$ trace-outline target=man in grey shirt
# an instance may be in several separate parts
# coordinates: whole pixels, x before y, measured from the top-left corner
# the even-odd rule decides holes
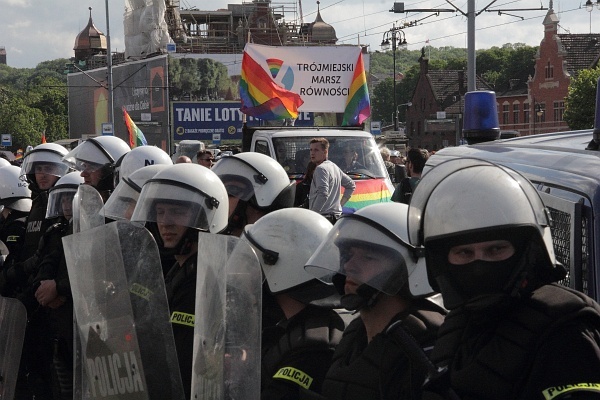
[[[321,214],[333,223],[341,216],[342,211],[342,207],[350,198],[356,187],[355,182],[347,175],[335,164],[328,160],[328,156],[329,142],[324,138],[313,138],[310,142],[310,158],[317,166],[315,170],[310,188],[309,199],[309,209]],[[345,187],[343,195],[340,200],[341,187]]]

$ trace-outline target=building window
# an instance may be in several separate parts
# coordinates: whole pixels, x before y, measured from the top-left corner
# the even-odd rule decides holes
[[[553,65],[550,64],[550,61],[548,61],[547,65],[545,68],[545,75],[546,79],[553,78]]]
[[[503,112],[502,113],[502,123],[505,125],[509,124],[510,109],[508,103],[504,103],[502,107]]]
[[[524,118],[524,123],[526,124],[530,123],[530,105],[529,103],[525,103],[523,104]]]
[[[565,107],[564,105],[564,101],[554,101],[554,122],[559,122],[563,121],[563,116]]]
[[[519,122],[520,105],[518,102],[513,104],[513,124],[518,124]]]

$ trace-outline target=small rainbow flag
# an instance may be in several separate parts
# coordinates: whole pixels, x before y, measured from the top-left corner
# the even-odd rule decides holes
[[[369,117],[371,113],[370,108],[370,102],[366,78],[366,75],[363,62],[362,53],[359,53],[359,56],[354,71],[352,82],[350,88],[342,123],[343,126],[357,126],[362,124],[364,120]]]
[[[129,144],[132,149],[138,146],[147,145],[146,139],[143,133],[137,126],[131,118],[127,111],[123,106],[124,119],[129,135]]]
[[[271,120],[292,118],[295,119],[298,115],[298,108],[304,103],[298,94],[287,90],[277,85],[266,72],[248,53],[244,52],[242,63],[242,73],[239,88],[242,106],[241,111],[245,114],[264,120]]]

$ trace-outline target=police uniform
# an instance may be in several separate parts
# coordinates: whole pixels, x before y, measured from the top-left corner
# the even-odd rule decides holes
[[[313,391],[320,392],[322,383],[331,361],[335,348],[342,336],[345,324],[341,317],[334,310],[308,305],[301,311],[289,319],[281,322],[276,326],[266,329],[263,333],[261,379],[261,400],[288,399],[298,399],[301,388]]]
[[[13,296],[14,294],[12,283],[7,282],[8,277],[6,276],[7,272],[6,268],[10,265],[12,259],[18,258],[23,246],[24,237],[26,226],[25,224],[27,213],[13,210],[10,213],[0,226],[0,239],[6,246],[9,253],[5,263],[5,267],[2,270],[3,275],[0,287],[0,293],[4,296]]]
[[[369,342],[365,326],[361,318],[355,319],[346,330],[342,339],[334,354],[333,361],[323,384],[322,394],[329,400],[341,400],[420,399],[421,385],[427,375],[427,369],[406,351],[405,343],[401,341],[399,329],[403,329],[415,339],[421,350],[432,347],[438,329],[444,318],[444,311],[434,304],[426,300],[415,300],[410,308],[394,317],[386,328]],[[387,329],[397,321],[402,321],[401,326],[395,325],[391,329]]]
[[[536,289],[529,297],[522,299],[513,298],[482,312],[469,311],[461,307],[449,313],[441,329],[431,358],[437,363],[448,366],[451,386],[461,399],[556,399],[560,394],[581,395],[573,398],[600,398],[600,306],[582,293],[552,283]]]
[[[197,253],[192,253],[183,265],[175,264],[167,274],[165,278],[165,284],[170,313],[174,339],[176,348],[184,391],[187,399],[190,399],[193,355],[193,345],[195,318],[196,283],[197,271]]]

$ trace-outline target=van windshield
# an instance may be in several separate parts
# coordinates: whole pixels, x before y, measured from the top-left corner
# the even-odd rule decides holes
[[[387,177],[387,172],[375,141],[371,138],[359,137],[326,137],[330,145],[328,155],[328,159],[336,164],[347,174],[354,179],[362,179],[383,178]],[[273,138],[277,160],[293,179],[300,179],[304,174],[310,159],[309,143],[312,137],[290,137],[286,138]]]

